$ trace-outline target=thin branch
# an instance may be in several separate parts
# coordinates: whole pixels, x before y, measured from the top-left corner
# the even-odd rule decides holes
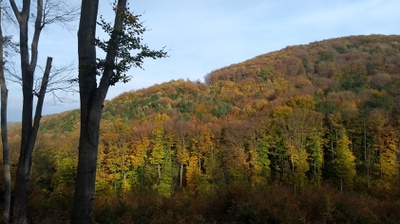
[[[71,80],[73,80],[76,75],[76,68],[71,64],[68,65],[65,65],[57,67],[52,68],[52,70],[51,74],[48,79],[48,84],[47,88],[46,93],[53,93],[53,96],[56,96],[56,98],[61,98],[57,95],[61,92],[68,93],[75,93],[79,91],[74,87],[78,87],[76,82],[71,82]],[[39,86],[35,85],[34,93],[36,96],[39,92]],[[37,79],[35,83],[39,83],[41,79]],[[38,67],[39,69],[43,71],[43,70],[39,65]],[[62,102],[64,101],[59,101]]]
[[[21,15],[18,9],[14,0],[10,0],[10,4],[13,12],[18,21],[22,20],[21,19]]]
[[[7,24],[8,26],[11,23],[13,23],[13,25],[17,25],[18,24],[15,18],[14,12],[10,5],[7,5],[7,3],[3,1],[2,2],[1,12],[2,14],[2,22]],[[8,27],[3,27],[3,29],[6,28]]]
[[[44,6],[44,12],[42,22],[42,26],[48,25],[53,23],[58,24],[62,26],[68,30],[72,29],[74,27],[70,27],[69,23],[76,21],[78,17],[79,19],[79,14],[80,6],[71,4],[70,1],[50,0],[46,0]]]
[[[34,32],[31,44],[31,59],[29,69],[32,73],[36,67],[38,58],[38,47],[40,35],[43,27],[41,26],[41,22],[43,15],[43,0],[37,0],[37,8],[36,17],[35,21]]]
[[[8,77],[7,81],[9,81],[15,83],[16,83],[22,86],[22,77],[20,75],[19,71],[17,71],[17,66],[14,61],[8,61],[5,67],[4,66],[5,73]]]

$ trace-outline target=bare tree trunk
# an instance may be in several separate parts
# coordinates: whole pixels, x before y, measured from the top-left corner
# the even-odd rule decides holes
[[[89,119],[81,118],[81,136],[79,142],[79,157],[77,173],[76,180],[76,184],[74,202],[74,207],[72,217],[72,223],[92,223],[93,217],[95,186],[96,165],[97,161],[98,142],[94,139],[98,139],[99,133],[98,129],[89,126],[90,123],[92,123]],[[83,114],[81,111],[81,117]]]
[[[15,198],[13,215],[14,223],[27,223],[27,195],[32,159],[32,154],[36,139],[40,121],[42,108],[48,82],[52,59],[48,57],[45,72],[42,79],[42,85],[40,91],[37,95],[38,101],[36,108],[34,121],[32,117],[33,111],[33,104],[34,90],[33,86],[34,74],[37,63],[38,55],[38,46],[40,34],[44,24],[42,24],[43,12],[43,0],[37,0],[36,10],[36,16],[33,36],[30,50],[28,47],[28,24],[30,12],[31,0],[23,0],[22,9],[20,12],[14,0],[10,0],[11,7],[19,24],[20,38],[19,42],[20,50],[22,85],[23,98],[22,119],[22,130],[20,154],[17,169],[15,188]],[[29,57],[31,51],[31,59]]]
[[[121,81],[127,81],[125,75],[121,76],[121,72],[126,72],[133,64],[140,68],[144,58],[150,57],[154,59],[167,56],[164,51],[152,51],[148,49],[146,45],[140,45],[140,38],[130,38],[136,35],[140,35],[146,29],[135,29],[142,26],[136,22],[136,17],[126,11],[127,0],[119,0],[115,6],[114,27],[110,30],[108,24],[103,27],[110,36],[110,40],[99,45],[99,47],[106,52],[106,58],[98,63],[96,56],[96,40],[95,38],[99,0],[82,0],[80,21],[78,35],[79,77],[79,84],[81,116],[78,163],[75,187],[74,204],[71,223],[93,223],[93,215],[95,192],[95,182],[98,151],[100,121],[104,102],[107,93],[110,86],[116,82]],[[130,50],[138,50],[138,47],[140,51],[135,57],[130,55]],[[124,62],[118,63],[118,53],[124,56]],[[97,85],[97,76],[100,72],[100,81]],[[124,20],[129,28],[124,30]]]
[[[0,2],[0,77],[1,99],[1,134],[3,149],[3,168],[5,185],[4,188],[4,202],[3,219],[4,223],[9,223],[10,219],[11,197],[11,181],[10,162],[9,147],[8,138],[7,115],[8,95],[8,91],[5,80],[4,69],[3,39],[2,26],[2,6]]]
[[[96,52],[95,45],[91,42],[95,37],[98,8],[98,0],[82,0],[81,15],[78,33],[79,74],[79,80],[81,116],[78,165],[76,179],[74,201],[74,205],[71,222],[79,224],[82,223],[92,223],[93,219],[94,197],[96,168],[98,147],[99,129],[99,116],[93,113],[98,108],[97,103],[94,98],[96,94],[97,85],[96,80]],[[101,113],[101,111],[96,112]],[[95,127],[97,123],[97,128]]]
[[[5,185],[4,188],[4,208],[3,213],[4,223],[9,223],[10,219],[11,197],[11,179],[10,162],[9,147],[8,138],[7,115],[7,111],[8,91],[2,83],[1,92],[1,131],[3,147],[3,168]]]
[[[29,70],[29,60],[28,37],[28,24],[30,4],[30,0],[23,0],[23,8],[21,12],[18,11],[14,2],[10,0],[14,13],[19,23],[20,31],[20,38],[19,42],[20,48],[21,70],[22,76],[23,105],[22,114],[22,130],[20,154],[17,170],[15,188],[14,208],[13,215],[14,223],[27,223],[27,184],[29,180],[30,170],[30,160],[29,162],[30,155],[27,151],[28,141],[31,132],[33,96],[32,92],[33,84],[33,75]]]
[[[179,179],[180,187],[184,186],[183,185],[183,171],[184,165],[182,161],[180,165]]]
[[[32,159],[32,154],[36,140],[38,132],[40,122],[42,115],[42,109],[47,86],[52,62],[52,58],[48,57],[47,60],[45,72],[43,76],[42,81],[40,92],[37,96],[38,100],[36,107],[35,116],[33,123],[26,127],[29,131],[29,136],[25,136],[26,140],[27,139],[23,146],[21,144],[21,150],[17,170],[15,193],[14,218],[14,223],[27,223],[27,197],[28,187],[30,176],[31,167]]]
[[[8,138],[7,116],[7,112],[8,90],[6,87],[4,77],[1,78],[1,135],[3,147],[3,168],[5,185],[4,188],[4,208],[3,213],[4,223],[9,223],[10,216],[11,200],[11,179],[10,162],[10,158]]]
[[[38,56],[38,47],[41,32],[45,25],[56,22],[68,22],[68,18],[74,16],[74,8],[67,12],[69,13],[53,14],[44,10],[43,0],[36,0],[36,13],[30,12],[31,6],[31,0],[25,0],[19,1],[18,7],[14,0],[9,0],[12,10],[19,25],[19,38],[22,90],[23,97],[22,114],[22,128],[20,153],[18,162],[15,186],[15,195],[13,217],[14,223],[27,223],[27,193],[32,160],[32,154],[36,139],[39,127],[44,99],[48,84],[52,60],[51,58],[47,58],[46,68],[42,78],[41,88],[38,92],[34,93],[34,75],[37,64]],[[29,49],[28,45],[28,35],[29,17],[32,13],[36,16],[32,38]],[[34,105],[33,100],[34,96],[38,97],[34,120],[32,117]],[[17,9],[21,5],[21,10]]]
[[[95,193],[95,183],[98,148],[100,122],[104,100],[108,91],[113,70],[112,65],[116,57],[117,45],[119,44],[111,37],[109,50],[106,56],[106,64],[111,66],[104,69],[99,86],[97,88],[96,74],[96,49],[93,41],[95,37],[98,8],[98,0],[82,0],[81,13],[78,35],[79,73],[79,85],[81,106],[81,129],[79,143],[79,152],[74,201],[73,213],[71,223],[93,223],[93,216]],[[118,11],[115,17],[114,30],[122,30],[122,17],[118,15],[118,12],[124,12],[126,7],[126,0],[119,0],[117,7]]]
[[[364,160],[366,169],[367,177],[367,184],[368,190],[371,186],[371,182],[370,167],[370,151],[367,146],[367,137],[366,122],[366,118],[364,118],[363,121],[363,138],[364,156]]]

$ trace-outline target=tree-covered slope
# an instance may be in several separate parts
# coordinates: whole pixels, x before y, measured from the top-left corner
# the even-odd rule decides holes
[[[139,199],[126,199],[127,195],[151,195],[156,198],[176,198],[172,200],[203,200],[204,206],[212,206],[206,203],[220,203],[220,208],[211,213],[206,209],[188,205],[181,214],[171,211],[175,221],[185,213],[190,218],[199,222],[241,222],[250,214],[255,220],[261,216],[270,216],[270,222],[292,222],[278,217],[292,207],[283,205],[282,211],[268,210],[279,205],[264,203],[256,199],[257,195],[276,190],[273,186],[284,187],[295,194],[288,199],[298,205],[307,222],[365,222],[357,213],[376,218],[374,222],[396,222],[400,217],[385,216],[397,203],[380,204],[380,200],[398,200],[400,195],[399,185],[400,89],[400,36],[369,35],[339,38],[290,47],[216,70],[206,75],[204,83],[180,80],[174,80],[147,88],[122,94],[104,105],[96,189],[106,206],[110,198],[119,198],[137,209]],[[65,202],[68,207],[68,197],[71,193],[76,163],[79,111],[73,111],[47,118],[42,125],[34,161],[34,191]],[[328,185],[337,191],[354,192],[375,196],[377,201],[361,204],[342,198],[334,193],[330,194],[322,190],[314,194],[309,190]],[[308,211],[300,206],[309,195],[321,199],[323,204],[318,214],[313,210]],[[342,208],[351,204],[361,209],[346,213]],[[18,138],[18,134],[12,134],[11,141]]]
[[[342,78],[350,79],[357,75],[361,77],[369,76],[373,77],[383,73],[393,75],[399,73],[399,64],[398,60],[400,45],[398,35],[389,36],[377,35],[371,35],[367,36],[354,36],[332,39],[311,43],[307,45],[294,46],[288,47],[282,50],[258,56],[247,61],[229,66],[215,71],[206,76],[206,83],[210,84],[220,81],[240,81],[248,79],[260,82],[273,78],[282,76],[289,79],[298,76],[309,76],[316,87],[324,89],[325,85],[314,80],[316,78],[326,78],[338,81]],[[361,86],[350,86],[342,85],[343,88],[359,87]],[[297,80],[290,80],[295,83]]]
[[[260,176],[266,183],[277,178],[281,181],[302,186],[310,182],[319,182],[325,179],[338,183],[348,182],[349,186],[371,189],[375,186],[386,193],[392,193],[390,189],[382,190],[381,180],[398,180],[397,150],[398,146],[398,122],[400,71],[400,36],[354,36],[321,41],[305,45],[289,47],[211,72],[205,77],[206,83],[178,80],[160,84],[144,89],[125,93],[106,103],[104,108],[103,133],[102,142],[111,133],[120,136],[113,128],[118,123],[126,126],[125,140],[131,153],[135,153],[136,142],[148,137],[149,143],[146,147],[146,165],[151,164],[156,138],[154,134],[156,127],[162,129],[162,148],[172,155],[161,154],[163,159],[170,158],[172,167],[183,165],[182,170],[171,175],[176,178],[188,178],[186,173],[191,157],[196,157],[201,174],[209,177],[205,168],[206,152],[200,152],[196,144],[202,144],[203,131],[210,134],[208,149],[218,149],[218,167],[225,177],[225,185],[232,180],[231,175],[239,175],[239,179],[246,177],[246,183],[250,185]],[[78,120],[76,111],[46,120],[42,130],[56,129],[59,134],[73,132]],[[178,158],[178,141],[188,151],[184,162]],[[230,165],[239,161],[241,169],[232,174]],[[386,168],[392,170],[390,176],[385,177]],[[178,183],[171,180],[170,190]],[[337,161],[341,153],[347,154]],[[393,161],[385,164],[389,156]],[[347,167],[345,171],[341,170],[343,165]],[[264,164],[260,168],[254,164]]]

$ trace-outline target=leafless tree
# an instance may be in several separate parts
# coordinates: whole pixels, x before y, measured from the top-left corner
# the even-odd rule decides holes
[[[68,95],[78,93],[76,78],[76,67],[72,64],[66,64],[68,65],[53,66],[49,77],[48,84],[46,91],[47,94],[51,94],[54,104],[59,103],[69,102],[73,99],[69,99]],[[14,62],[10,62],[8,67],[5,68],[8,81],[15,83],[22,86],[22,78],[18,73]],[[42,77],[35,77],[33,84],[33,95],[38,96],[41,87]],[[38,69],[44,74],[45,69],[38,65]]]
[[[8,91],[5,79],[4,64],[4,50],[3,43],[4,37],[3,39],[2,24],[2,1],[0,1],[0,77],[1,99],[1,135],[3,150],[3,168],[5,184],[4,191],[4,200],[3,219],[4,223],[9,223],[10,218],[11,198],[11,181],[10,162],[10,158],[8,138],[7,115]]]
[[[42,114],[42,108],[49,81],[52,58],[47,57],[46,67],[40,82],[40,89],[35,91],[35,71],[37,67],[39,39],[42,31],[45,26],[56,23],[66,24],[77,16],[77,7],[67,8],[64,4],[69,1],[53,0],[38,0],[33,5],[30,0],[23,0],[21,5],[17,5],[14,0],[9,0],[14,15],[18,23],[19,31],[19,49],[23,100],[22,111],[22,129],[21,146],[16,175],[13,217],[13,223],[27,223],[27,196],[32,160],[32,154],[35,143]],[[30,17],[33,21],[33,34],[28,48],[29,38]],[[34,104],[33,100],[34,96],[38,97],[35,112],[33,112]],[[31,8],[37,9],[32,11]]]

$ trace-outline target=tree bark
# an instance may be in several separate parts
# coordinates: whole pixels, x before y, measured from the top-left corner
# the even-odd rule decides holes
[[[8,91],[5,80],[4,69],[3,39],[2,26],[2,6],[0,2],[0,77],[1,99],[1,135],[3,150],[3,168],[5,185],[4,186],[4,200],[3,219],[4,223],[9,223],[10,219],[11,197],[11,181],[10,162],[9,147],[8,136],[7,115],[8,95]]]
[[[22,121],[22,130],[20,154],[17,170],[15,188],[14,208],[13,215],[14,223],[27,223],[27,184],[29,180],[31,162],[29,159],[31,154],[27,151],[28,141],[31,132],[32,119],[33,97],[32,91],[33,85],[33,75],[29,69],[29,65],[28,32],[28,23],[30,7],[30,0],[23,0],[23,7],[21,12],[19,12],[14,1],[15,0],[9,0],[19,24],[20,38],[19,42],[20,48],[20,54],[23,98]]]
[[[79,74],[80,108],[81,106],[81,120],[79,146],[79,154],[75,190],[74,201],[74,205],[71,222],[74,223],[93,223],[93,215],[95,195],[95,183],[98,148],[100,122],[104,101],[109,88],[113,70],[113,65],[116,55],[118,43],[115,37],[111,36],[109,48],[106,57],[106,66],[103,73],[98,88],[96,77],[97,73],[96,68],[96,49],[93,42],[96,32],[96,25],[98,9],[98,0],[82,0],[81,15],[78,33]],[[119,0],[117,6],[117,11],[114,24],[114,30],[121,31],[123,19],[117,12],[124,12],[126,7],[126,0]]]
[[[41,88],[39,94],[37,95],[38,101],[36,106],[35,117],[33,123],[33,127],[31,123],[27,129],[31,130],[29,132],[29,136],[26,136],[27,140],[23,148],[21,145],[21,150],[17,170],[16,184],[15,191],[14,220],[14,223],[28,223],[27,216],[27,197],[28,187],[30,176],[31,167],[32,159],[32,154],[35,144],[39,128],[40,121],[42,116],[42,109],[46,91],[49,78],[52,61],[52,58],[48,57],[47,59],[46,68],[42,80]]]
[[[95,37],[98,8],[98,0],[82,0],[81,11],[81,15],[78,33],[79,76],[79,84],[81,115],[78,165],[77,169],[75,193],[74,198],[74,205],[71,222],[79,224],[82,223],[92,223],[93,219],[94,195],[96,168],[98,145],[99,129],[97,124],[100,116],[95,113],[99,103],[93,98],[96,94],[97,85],[96,78],[96,50],[93,41]],[[97,111],[97,113],[101,113],[101,110]]]
[[[36,15],[33,34],[30,49],[28,46],[28,29],[31,4],[31,0],[22,0],[22,10],[20,12],[14,0],[9,0],[12,10],[19,25],[19,38],[21,73],[23,101],[22,110],[22,130],[20,152],[16,175],[14,208],[13,213],[13,223],[27,223],[27,193],[32,160],[32,154],[36,140],[39,127],[44,99],[48,84],[51,66],[52,62],[52,58],[47,58],[46,68],[42,78],[41,88],[38,93],[34,94],[34,75],[37,64],[38,56],[38,47],[41,32],[46,23],[43,19],[44,13],[43,0],[36,0]],[[34,120],[32,116],[34,105],[33,100],[35,94],[39,98],[36,107]],[[63,20],[62,16],[57,19]]]
[[[24,0],[23,3],[21,12],[19,12],[14,0],[10,0],[10,3],[15,16],[19,22],[20,38],[19,42],[20,48],[21,71],[22,81],[23,103],[22,114],[22,130],[20,154],[17,169],[15,188],[15,198],[13,215],[14,223],[27,223],[27,195],[32,159],[32,154],[38,131],[45,92],[47,87],[47,83],[51,65],[51,59],[48,59],[45,73],[43,76],[42,84],[46,85],[41,87],[40,93],[38,95],[38,103],[36,108],[34,124],[32,127],[33,101],[33,86],[34,74],[37,63],[38,55],[38,46],[40,34],[43,27],[41,24],[43,12],[43,0],[37,0],[35,27],[33,37],[31,44],[31,49],[28,48],[28,25],[31,2],[30,0]],[[31,50],[31,59],[29,60],[29,53]]]

